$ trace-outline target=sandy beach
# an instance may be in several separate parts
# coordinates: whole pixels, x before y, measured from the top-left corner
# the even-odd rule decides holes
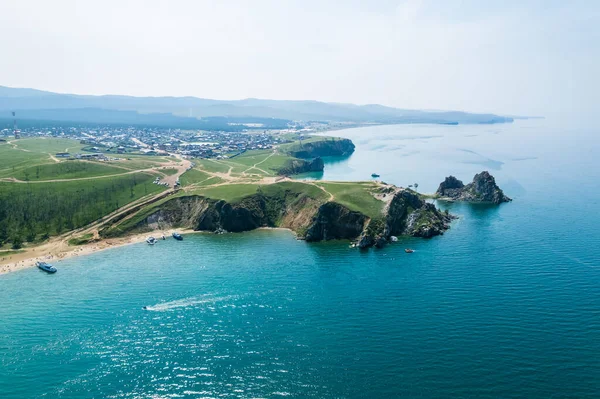
[[[37,261],[45,261],[57,265],[61,261],[68,258],[87,255],[107,249],[138,243],[143,243],[148,236],[152,236],[159,238],[164,234],[165,237],[171,237],[172,233],[176,231],[182,234],[212,234],[212,232],[204,231],[197,231],[190,229],[170,229],[166,230],[159,230],[117,238],[103,239],[87,244],[75,246],[69,245],[66,239],[62,238],[55,238],[46,243],[33,247],[25,248],[23,252],[6,255],[0,257],[0,274],[8,273],[35,266]],[[271,227],[260,227],[259,230],[280,230],[293,231],[287,228]]]
[[[159,238],[163,234],[168,238],[175,230],[183,234],[196,233],[201,233],[190,229],[169,230],[149,232],[118,238],[103,239],[86,244],[75,246],[69,245],[66,239],[55,238],[46,243],[34,247],[24,248],[24,251],[12,254],[8,254],[0,257],[0,274],[8,273],[30,267],[34,267],[37,261],[46,261],[55,265],[62,260],[73,257],[87,255],[107,249],[137,243],[144,242],[146,238],[151,235]]]

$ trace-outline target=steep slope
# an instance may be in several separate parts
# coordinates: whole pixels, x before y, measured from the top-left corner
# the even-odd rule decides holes
[[[397,189],[386,210],[377,218],[368,216],[329,199],[322,191],[309,184],[294,182],[285,182],[271,185],[253,194],[229,201],[197,195],[182,195],[150,207],[114,226],[110,226],[100,232],[105,238],[136,232],[142,232],[175,228],[189,228],[195,230],[241,232],[263,227],[280,227],[289,228],[296,232],[299,238],[314,241],[337,239],[360,240],[359,247],[380,246],[385,244],[391,235],[407,235],[427,238],[441,234],[447,229],[451,216],[438,210],[431,204],[426,203],[415,193],[409,190]]]
[[[352,154],[356,148],[354,144],[350,139],[330,138],[322,140],[305,142],[301,144],[295,144],[287,149],[287,152],[292,156],[299,158],[311,158],[327,156],[347,156]]]

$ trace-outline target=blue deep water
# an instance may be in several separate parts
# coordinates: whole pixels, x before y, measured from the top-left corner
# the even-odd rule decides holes
[[[345,159],[329,159],[321,179],[367,180],[374,171],[385,181],[403,186],[419,182],[419,191],[432,192],[449,173],[469,182],[475,173],[488,169],[514,202],[498,206],[437,203],[460,217],[445,235],[430,240],[405,238],[381,250],[359,251],[348,247],[348,242],[304,243],[282,230],[264,230],[241,234],[191,234],[180,242],[170,239],[152,247],[139,243],[57,263],[60,272],[50,276],[34,268],[0,276],[0,397],[4,399],[43,398],[506,398],[600,398],[600,140],[595,129],[558,127],[548,120],[524,120],[512,124],[463,126],[407,125],[369,127],[329,133],[353,139],[357,146],[355,154]],[[412,255],[404,253],[405,246],[416,249]]]

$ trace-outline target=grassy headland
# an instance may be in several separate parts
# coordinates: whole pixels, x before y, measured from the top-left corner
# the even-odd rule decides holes
[[[340,238],[357,239],[362,233],[365,246],[374,245],[383,234],[390,202],[399,188],[375,182],[294,181],[289,175],[307,169],[324,166],[319,156],[350,154],[355,148],[350,140],[321,137],[307,137],[300,142],[286,143],[271,149],[249,150],[230,158],[185,160],[177,156],[161,157],[126,154],[121,158],[101,162],[58,159],[52,153],[84,150],[78,141],[63,139],[37,139],[15,140],[0,144],[0,249],[18,248],[51,239],[45,247],[56,241],[58,248],[92,245],[101,237],[118,237],[160,229],[176,229],[244,231],[260,227],[287,227],[308,240]],[[417,206],[402,209],[396,217],[398,234],[425,234],[412,229],[406,221],[410,213],[420,211],[415,217],[434,212],[425,206],[413,191],[406,193]],[[153,183],[157,177],[170,183],[169,188]],[[435,213],[432,220],[441,220],[442,225],[435,231],[443,231],[443,222]]]

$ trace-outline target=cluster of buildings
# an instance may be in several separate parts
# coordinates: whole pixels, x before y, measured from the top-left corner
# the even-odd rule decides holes
[[[112,154],[135,154],[158,155],[178,154],[199,158],[225,158],[234,157],[249,150],[269,149],[278,144],[287,142],[290,132],[301,134],[307,133],[307,128],[301,129],[296,128],[281,130],[250,130],[243,132],[206,131],[171,129],[155,127],[123,127],[107,126],[94,128],[74,126],[62,127],[53,126],[48,128],[30,127],[21,130],[21,137],[59,137],[79,140],[84,146],[84,153],[78,154],[57,153],[56,157],[71,158],[82,158],[107,159]],[[0,137],[9,133],[7,128],[5,132],[0,130]]]
[[[278,144],[284,142],[280,134],[270,133],[265,132],[257,133],[221,132],[204,132],[195,136],[188,141],[178,143],[176,149],[171,142],[171,151],[185,156],[189,156],[199,158],[230,158],[249,150],[265,149],[269,149]]]
[[[58,137],[74,139],[85,145],[84,149],[85,153],[77,154],[58,153],[55,157],[70,158],[107,158],[109,154],[134,154],[157,155],[179,154],[199,158],[227,158],[235,156],[249,150],[271,149],[275,145],[288,141],[283,137],[289,132],[285,130],[266,130],[262,131],[252,130],[245,132],[222,132],[181,130],[177,129],[128,127],[101,127],[93,129],[74,126],[69,127],[27,128],[21,130],[21,137]]]

